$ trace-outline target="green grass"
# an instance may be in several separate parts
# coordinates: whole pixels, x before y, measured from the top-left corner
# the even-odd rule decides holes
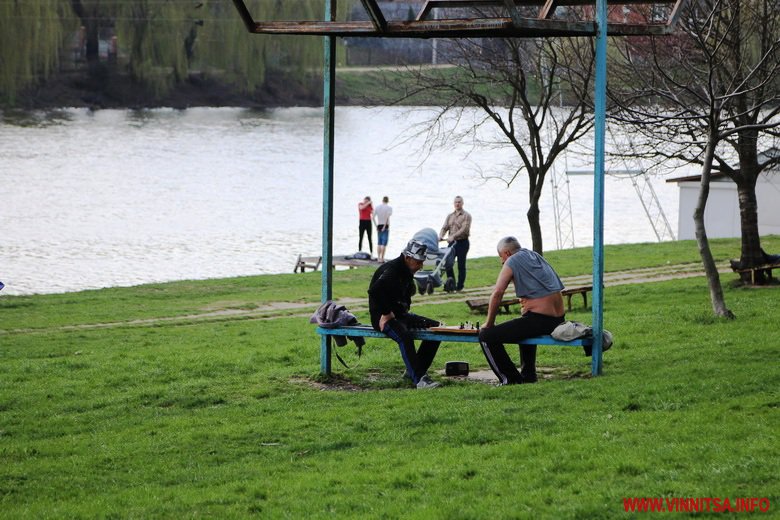
[[[251,309],[272,301],[318,302],[319,273],[174,283],[58,295],[0,298],[0,518],[527,518],[591,518],[640,517],[624,513],[622,497],[769,497],[773,506],[763,518],[778,517],[780,402],[778,287],[742,288],[730,283],[736,276],[723,276],[726,301],[738,318],[731,321],[713,318],[704,277],[611,287],[605,289],[605,326],[615,334],[615,346],[605,354],[603,377],[589,378],[590,360],[576,349],[540,348],[539,365],[552,370],[552,377],[535,385],[500,388],[481,383],[443,380],[443,388],[426,392],[410,390],[401,380],[402,362],[391,341],[371,340],[357,367],[348,371],[335,364],[334,385],[318,385],[318,339],[306,318],[297,316],[125,324],[128,320],[181,316],[219,308]],[[698,261],[695,243],[607,246],[607,271]],[[363,298],[370,270],[337,271],[334,296]],[[548,258],[567,276],[590,271],[589,249],[548,253]],[[443,346],[433,368],[441,369],[447,360],[464,359],[476,370],[487,366],[475,345],[449,344]],[[420,298],[414,307],[419,313],[452,321],[475,318],[462,302],[427,304]],[[499,261],[477,258],[470,263],[470,281],[493,283]],[[713,243],[716,259],[738,256],[738,240],[720,240]],[[64,327],[100,322],[125,323],[104,329]],[[765,250],[780,251],[780,236],[763,238]],[[568,317],[589,322],[590,314],[576,309]],[[349,382],[360,391],[344,390]]]

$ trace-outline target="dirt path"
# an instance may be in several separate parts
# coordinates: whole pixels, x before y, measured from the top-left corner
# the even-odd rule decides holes
[[[216,322],[249,319],[258,320],[285,317],[309,318],[320,304],[315,303],[272,302],[261,304],[253,309],[223,309],[181,316],[74,325],[37,329],[20,329],[0,330],[0,335],[15,333],[70,331],[170,324],[182,325],[212,321]],[[628,284],[647,283],[700,276],[704,275],[702,267],[699,263],[691,263],[604,273],[604,285],[607,287]],[[466,289],[460,293],[450,293],[438,292],[428,296],[418,297],[417,304],[444,304],[474,298],[486,298],[490,294],[491,286]],[[338,302],[348,307],[352,312],[367,313],[367,301],[363,298],[338,298]],[[590,274],[562,278],[566,287],[592,284],[592,278]],[[718,265],[719,273],[731,273],[730,267],[725,262]]]

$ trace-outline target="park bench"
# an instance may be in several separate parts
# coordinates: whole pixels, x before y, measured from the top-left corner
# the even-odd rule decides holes
[[[378,331],[367,325],[355,325],[351,326],[343,326],[332,328],[317,327],[316,332],[321,335],[390,339],[385,333]],[[466,334],[458,332],[443,332],[426,329],[415,329],[411,331],[415,340],[429,340],[447,342],[479,343],[478,334]],[[577,347],[591,346],[593,342],[592,338],[581,338],[570,341],[560,341],[553,338],[549,335],[544,335],[525,339],[516,343],[522,344],[537,345],[572,346]]]
[[[304,258],[299,253],[294,269],[294,273],[298,273],[299,268],[301,273],[304,273],[307,268],[313,270],[311,271],[316,271],[320,266],[322,258],[321,256],[317,257],[312,257]]]
[[[565,288],[561,291],[562,296],[566,297],[567,301],[567,310],[572,311],[572,305],[571,300],[573,295],[582,294],[584,308],[587,309],[587,293],[593,290],[591,285]],[[485,298],[481,299],[474,299],[466,300],[467,306],[473,311],[485,313],[488,309],[489,299]],[[520,304],[520,299],[517,298],[503,299],[500,305],[508,314],[510,306]]]
[[[755,285],[756,277],[758,273],[766,271],[769,280],[772,280],[772,269],[780,269],[780,262],[770,263],[764,264],[757,266],[744,268],[740,267],[740,263],[739,260],[731,260],[730,264],[733,271],[739,274],[750,273],[751,284]]]
[[[485,298],[481,298],[477,299],[469,299],[465,301],[470,310],[475,312],[486,313],[489,305],[489,299]],[[500,312],[502,307],[506,313],[510,313],[510,306],[517,305],[521,302],[518,298],[510,298],[508,299],[503,299],[500,304],[499,311]]]

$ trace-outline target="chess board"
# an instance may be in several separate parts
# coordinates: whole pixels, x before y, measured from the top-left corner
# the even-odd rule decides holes
[[[442,326],[432,327],[427,330],[435,332],[462,334],[468,334],[475,335],[479,333],[479,329],[469,326],[451,325],[453,326]]]

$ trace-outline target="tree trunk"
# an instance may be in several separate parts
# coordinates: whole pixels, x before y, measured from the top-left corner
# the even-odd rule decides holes
[[[764,253],[761,249],[761,238],[758,232],[758,202],[756,198],[756,175],[746,174],[744,170],[737,185],[737,195],[739,199],[739,218],[742,235],[742,247],[738,265],[743,268],[748,267],[754,267],[765,263]],[[757,271],[755,279],[757,285],[765,285],[769,279],[765,271]],[[752,283],[750,273],[741,273],[742,282],[748,284]]]
[[[704,215],[709,192],[712,165],[716,141],[713,136],[710,136],[704,157],[699,195],[694,213],[695,233],[699,250],[709,287],[711,302],[715,315],[732,319],[736,316],[726,307],[718,271],[709,245],[704,222]]]
[[[543,241],[540,223],[540,213],[538,199],[534,200],[531,200],[527,214],[527,218],[532,239],[532,250],[543,256]]]

